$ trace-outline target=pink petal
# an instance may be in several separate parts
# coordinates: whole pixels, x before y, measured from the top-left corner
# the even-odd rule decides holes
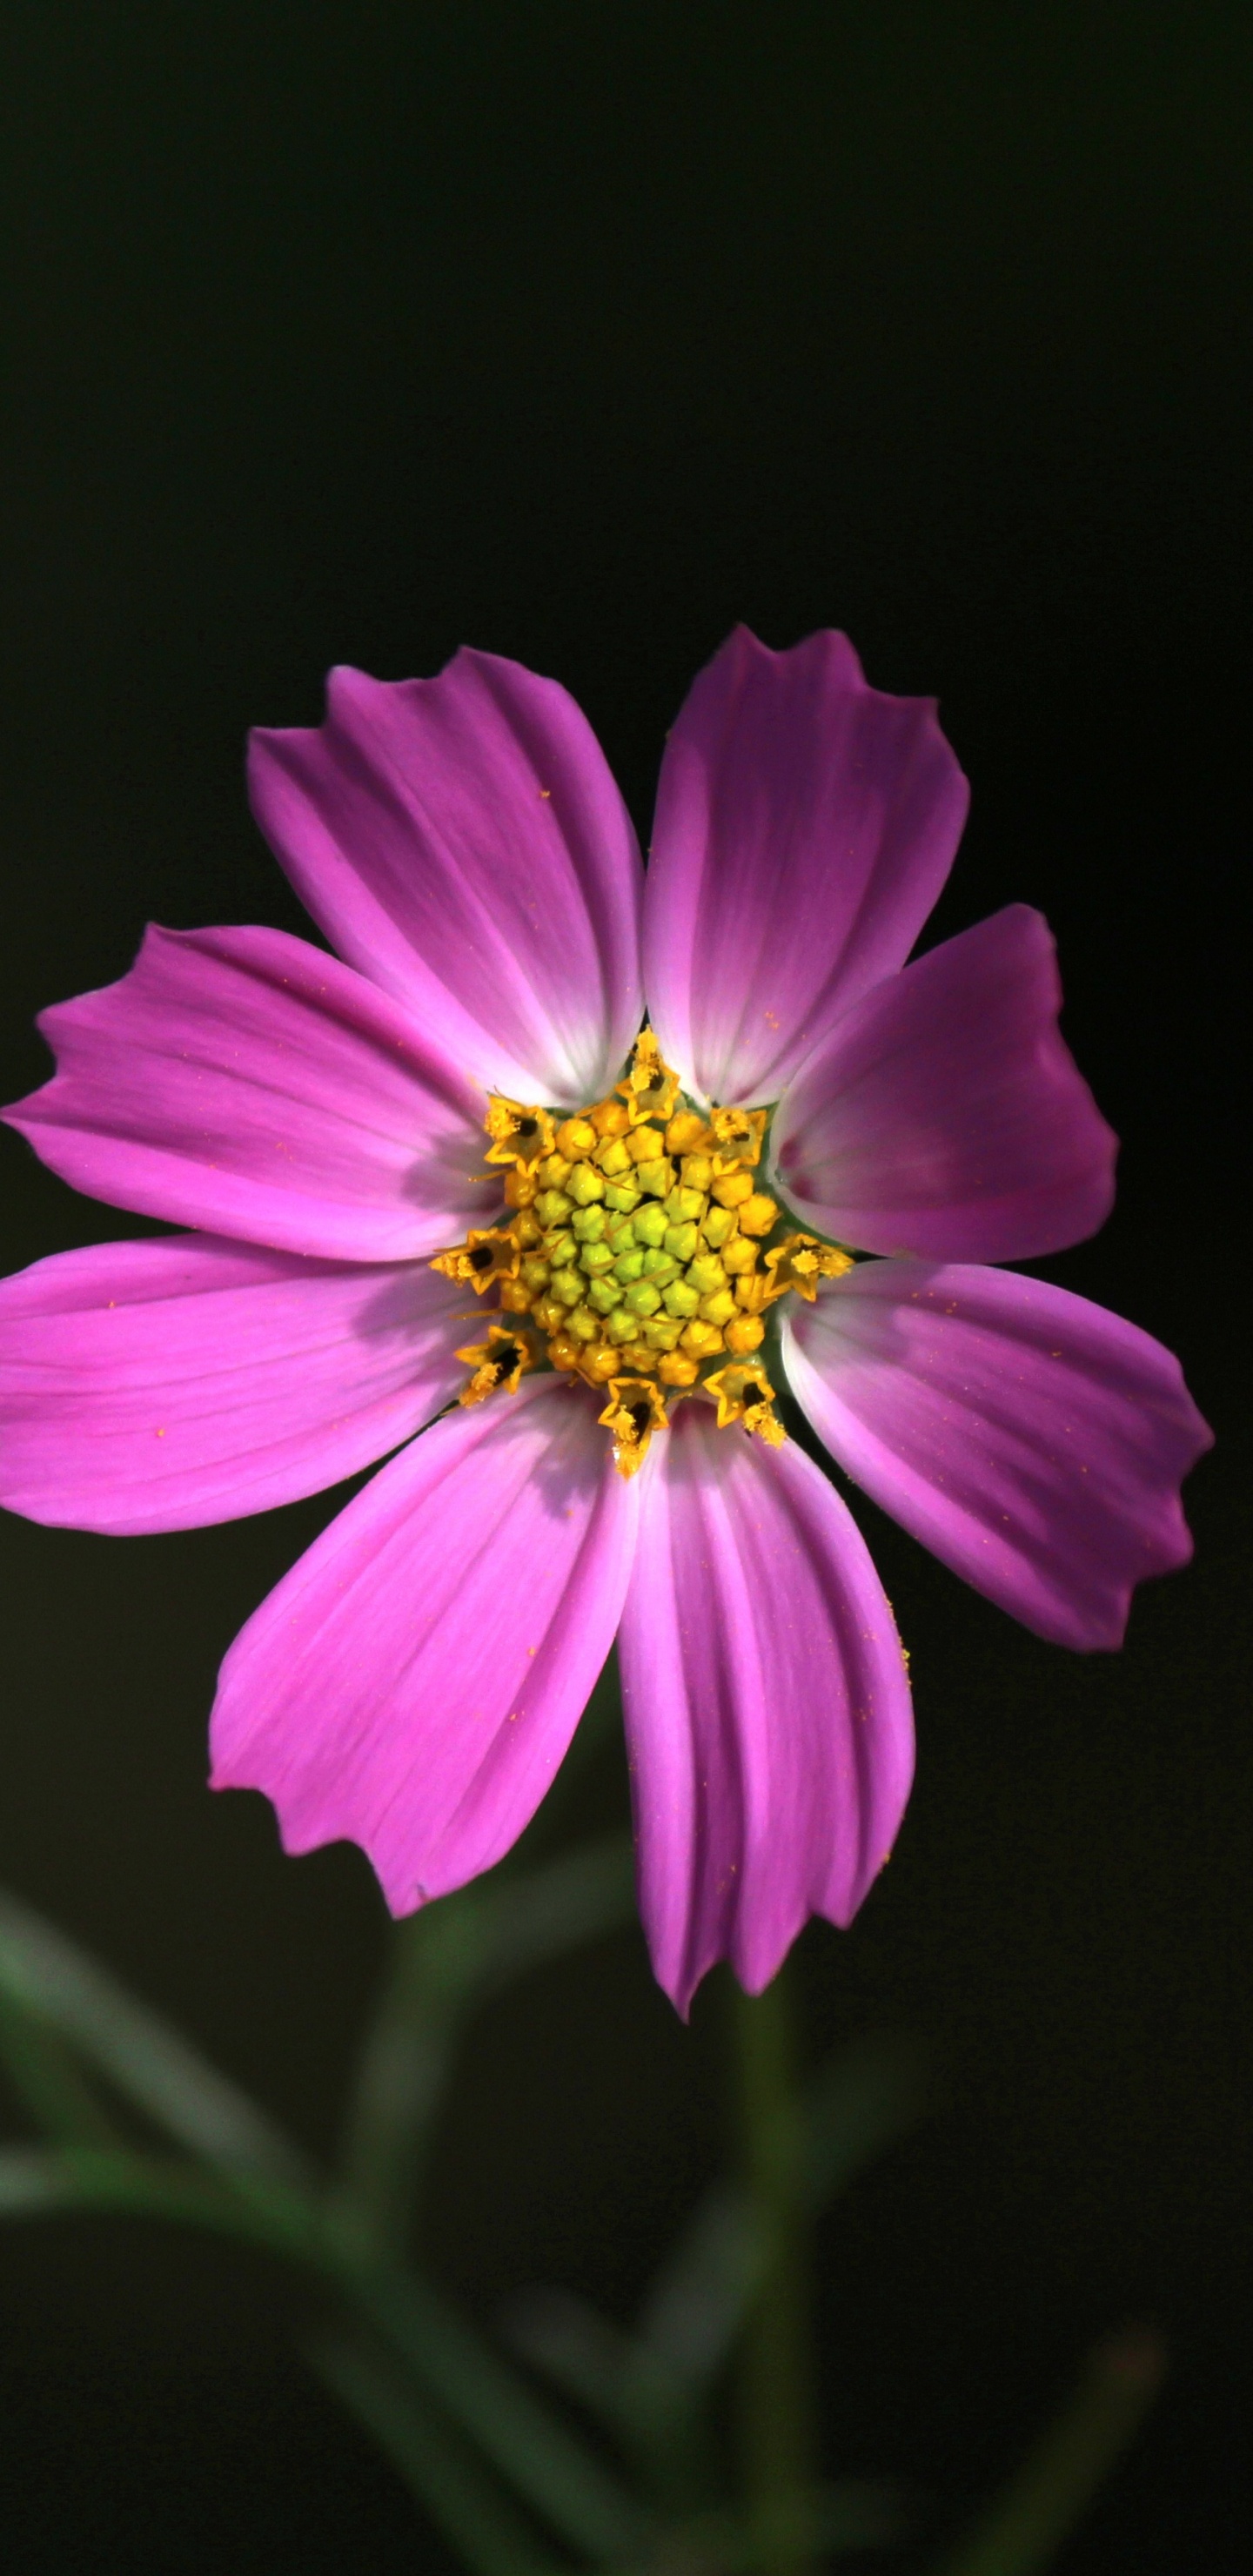
[[[383,684],[349,668],[330,674],[326,722],[318,729],[254,733],[249,772],[255,813],[301,899],[339,953],[403,1002],[485,1089],[575,1107],[605,1091],[620,1069],[642,1019],[639,955],[640,858],[632,826],[595,736],[564,688],[500,657],[464,650],[435,679]]]
[[[1026,1259],[1065,1247],[1098,1230],[1113,1203],[1116,1144],[1056,1027],[1061,995],[1053,941],[1041,914],[1016,904],[947,942],[870,991],[846,1013],[788,1090],[774,1121],[773,1151],[781,1188],[802,1219],[844,1242],[877,1253],[909,1251],[935,1258]]]
[[[947,877],[967,812],[968,787],[938,726],[932,700],[896,698],[868,688],[848,639],[827,631],[777,655],[740,627],[698,677],[669,737],[661,774],[645,903],[645,976],[650,1014],[665,1056],[699,1097],[737,1103],[774,1101],[849,1004],[903,964]]]
[[[864,1543],[830,1483],[794,1444],[770,1451],[737,1429],[717,1430],[711,1406],[686,1401],[644,1465],[638,1553],[623,1618],[620,1653],[637,1826],[642,1911],[658,1979],[683,2013],[706,1970],[725,1955],[750,1993],[767,1984],[811,1912],[847,1924],[891,1850],[912,1777],[913,1743],[909,1688],[896,1628]]]
[[[301,1253],[363,1261],[388,1261],[428,1254],[464,1232],[466,1221],[499,1202],[498,1186],[471,1178],[483,1169],[482,1096],[417,1035],[405,1012],[337,960],[284,932],[253,927],[174,933],[152,926],[133,969],[116,984],[45,1011],[38,1024],[59,1057],[52,1081],[4,1115],[59,1175],[90,1195],[161,1218]]]
[[[944,1562],[1039,1635],[1076,1648],[1116,1647],[1122,1640],[1134,1584],[1187,1562],[1192,1547],[1179,1502],[1178,1484],[1213,1437],[1192,1404],[1174,1356],[1132,1324],[1052,1284],[997,1270],[895,1261],[860,1264],[783,1326],[784,1359],[793,1388],[816,1431],[847,1473]]]
[[[249,1621],[225,1659],[212,1725],[213,1786],[261,1788],[277,1808],[285,1850],[296,1853],[345,1837],[366,1849],[395,1914],[452,1889],[501,1858],[534,1812],[561,1761],[611,1644],[631,1566],[637,1496],[617,1471],[591,1395],[550,1374],[525,1380],[517,1393],[444,1418],[391,1462],[337,1518]]]
[[[332,1265],[195,1235],[93,1247],[48,1259],[0,1284],[0,1502],[38,1521],[121,1534],[185,1527],[247,1515],[333,1485],[405,1440],[450,1399],[467,1374],[453,1350],[464,1337],[465,1294],[423,1267]]]

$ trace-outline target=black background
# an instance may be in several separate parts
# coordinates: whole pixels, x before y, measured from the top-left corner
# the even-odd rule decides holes
[[[1124,1144],[1118,1209],[1100,1238],[1049,1267],[1178,1347],[1220,1444],[1189,1490],[1196,1566],[1139,1596],[1124,1654],[1078,1660],[1029,1638],[863,1509],[913,1660],[922,1757],[898,1854],[851,1935],[806,1935],[813,2038],[904,2026],[938,2043],[948,2107],[858,2191],[822,2242],[832,2464],[913,2472],[941,2532],[1023,2440],[1090,2334],[1132,2316],[1166,2328],[1174,2373],[1154,2426],[1063,2563],[1068,2572],[1237,2568],[1248,2536],[1236,2483],[1249,2278],[1240,1973],[1250,1934],[1239,1392],[1249,1325],[1235,1262],[1248,1182],[1228,1104],[1247,989],[1232,948],[1249,847],[1248,484],[1251,21],[1245,8],[479,4],[72,6],[28,0],[0,28],[3,146],[3,1086],[10,1099],[45,1075],[34,1010],[125,971],[144,922],[302,921],[245,813],[240,758],[247,723],[314,723],[330,661],[393,677],[433,671],[466,639],[558,675],[586,707],[645,829],[661,738],[695,670],[739,617],[778,647],[825,623],[846,627],[880,688],[933,692],[974,790],[969,834],[928,940],[1016,898],[1042,906],[1060,938],[1070,1041]],[[335,1506],[326,1499],[224,1530],[117,1544],[4,1522],[2,1876],[110,1959],[319,2147],[324,2145],[386,1931],[366,1864],[347,1848],[285,1863],[261,1800],[204,1794],[203,1731],[217,1661],[239,1623]],[[403,2493],[288,2358],[292,2294],[253,2262],[125,2224],[0,2237],[0,2458],[12,2565],[170,2570],[442,2567]],[[441,2148],[436,2227],[444,2275],[483,2310],[537,2272],[627,2303],[707,2168],[719,2116],[720,2004],[714,1981],[686,2034],[654,1991],[633,1934],[542,1982],[481,2031]],[[3,1267],[140,1226],[74,1198],[3,1134]]]

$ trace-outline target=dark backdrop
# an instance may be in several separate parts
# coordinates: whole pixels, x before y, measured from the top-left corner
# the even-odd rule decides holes
[[[1070,1041],[1124,1142],[1119,1207],[1102,1236],[1052,1268],[1177,1346],[1221,1443],[1190,1489],[1196,1568],[1140,1595],[1121,1657],[1067,1658],[977,1600],[865,1508],[917,1679],[920,1778],[896,1858],[849,1937],[806,1936],[814,2033],[916,2027],[939,2043],[949,2109],[862,2189],[823,2249],[833,2453],[851,2468],[911,2467],[950,2516],[1021,2440],[1089,2334],[1131,2315],[1165,2325],[1175,2370],[1155,2427],[1064,2564],[1071,2574],[1243,2564],[1234,2479],[1249,2288],[1238,1962],[1249,1934],[1238,1381],[1249,1332],[1234,1261],[1248,1181],[1227,1103],[1244,998],[1232,921],[1248,855],[1249,15],[1243,7],[757,6],[388,0],[126,7],[12,0],[0,30],[4,146],[3,1085],[8,1098],[44,1077],[35,1008],[124,971],[146,920],[301,922],[244,809],[244,726],[316,722],[325,665],[427,674],[466,639],[557,674],[588,709],[644,827],[662,734],[695,670],[739,617],[779,647],[823,623],[847,627],[880,688],[933,691],[975,792],[969,833],[934,929],[948,934],[1012,898],[1042,906],[1060,938]],[[385,1931],[367,1866],[347,1848],[285,1863],[261,1801],[204,1794],[203,1733],[217,1659],[250,1608],[334,1507],[332,1499],[214,1532],[116,1544],[4,1522],[2,1875],[108,1957],[316,2144],[323,2144]],[[250,2263],[128,2226],[0,2236],[0,2453],[20,2567],[395,2569],[443,2563],[394,2484],[287,2359],[288,2294]],[[703,2173],[717,2114],[717,1996],[683,2034],[624,1935],[486,2029],[443,2145],[439,2234],[446,2277],[484,2306],[539,2271],[625,2302]],[[73,1197],[3,1134],[3,1267],[137,1226]]]

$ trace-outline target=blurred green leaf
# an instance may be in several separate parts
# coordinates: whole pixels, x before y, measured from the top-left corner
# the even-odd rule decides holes
[[[501,2321],[516,2350],[612,2432],[660,2497],[690,2496],[704,2487],[710,2444],[704,2414],[711,2389],[743,2329],[768,2255],[763,2219],[746,2187],[721,2181],[704,2193],[655,2279],[632,2329],[622,2329],[566,2290],[541,2286],[510,2302]],[[800,2105],[799,2142],[788,2143],[789,2166],[802,2159],[797,2184],[803,2206],[814,2213],[912,2125],[923,2107],[927,2057],[914,2042],[882,2038],[841,2050],[812,2080]]]
[[[238,2186],[184,2162],[139,2155],[128,2149],[81,2147],[45,2149],[9,2148],[0,2150],[0,2217],[9,2219],[91,2211],[134,2214],[206,2227],[301,2261],[317,2260],[318,2213],[298,2195],[255,2177]]]
[[[889,2480],[847,2480],[835,2481],[819,2489],[813,2504],[813,2528],[816,2545],[830,2554],[844,2554],[889,2546],[901,2536],[904,2519],[900,2486]]]
[[[503,1884],[490,1949],[484,1961],[481,1992],[487,1996],[504,1990],[519,1977],[631,1921],[635,1913],[634,1857],[629,1835],[616,1832],[584,1844],[543,1867]]]
[[[650,2557],[614,2571],[614,2576],[737,2576],[761,2567],[781,2546],[800,2545],[829,2557],[888,2547],[900,2535],[902,2520],[898,2491],[888,2483],[848,2480],[825,2485],[784,2500],[772,2514],[753,2524],[745,2516],[722,2510],[693,2514],[667,2526]]]
[[[300,2181],[308,2171],[297,2150],[249,2097],[200,2057],[183,2038],[62,1933],[10,1894],[0,1894],[0,1990],[22,2009],[58,2032],[128,2099],[180,2143],[220,2172]]]
[[[1160,2389],[1166,2366],[1165,2348],[1156,2332],[1141,2328],[1128,2330],[1099,2344],[1088,2358],[1072,2398],[968,2536],[941,2561],[937,2576],[1032,2576],[1051,2565],[1107,2477],[1134,2438]]]
[[[345,2190],[375,2247],[402,2251],[409,2241],[420,2168],[433,2119],[449,2075],[453,2052],[469,2013],[521,1976],[632,1918],[633,1866],[628,1837],[614,1833],[523,1874],[496,1873],[424,1909],[397,1928],[392,1974],[366,2038],[355,2086],[345,2157]]]
[[[450,2411],[529,2500],[572,2540],[596,2559],[615,2559],[640,2550],[650,2534],[651,2518],[622,2485],[433,2288],[415,2274],[379,2267],[371,2277],[357,2270],[353,2284],[357,2305],[414,2367],[430,2394]]]
[[[713,2185],[700,2201],[650,2289],[636,2328],[637,2339],[692,2393],[706,2388],[726,2361],[751,2304],[765,2258],[760,2222],[747,2190],[727,2182]],[[837,2053],[807,2086],[800,2105],[801,2203],[815,2215],[860,2171],[913,2125],[923,2108],[928,2057],[916,2043],[894,2038],[858,2043]]]
[[[365,2057],[355,2136],[357,2193],[329,2200],[295,2148],[240,2090],[54,1927],[13,1898],[0,1898],[0,2042],[12,2080],[56,2147],[0,2152],[0,2215],[12,2219],[75,2210],[126,2212],[213,2229],[270,2250],[321,2279],[381,2343],[340,2335],[321,2348],[320,2367],[395,2460],[481,2576],[549,2576],[552,2562],[478,2464],[478,2451],[572,2547],[599,2564],[660,2566],[653,2517],[425,2280],[390,2257],[382,2214],[399,2228],[416,2161],[466,2014],[521,1975],[631,1916],[630,1845],[616,1834],[527,1872],[505,1870],[416,1917],[400,1938],[397,1972]],[[705,2496],[703,2399],[743,2321],[761,2262],[758,2219],[744,2190],[725,2184],[705,2195],[629,2335],[559,2293],[531,2302],[530,2325],[514,2335],[558,2384],[612,2427],[671,2507]],[[846,2054],[818,2080],[805,2130],[801,2194],[816,2205],[904,2127],[918,2106],[918,2057],[883,2045]],[[80,2059],[194,2157],[190,2164],[126,2148],[86,2079]],[[728,2566],[755,2563],[742,2537]],[[700,2535],[683,2522],[682,2564]]]
[[[587,1767],[622,1728],[616,1653],[611,1650],[556,1779],[516,1848],[494,1872],[407,1919],[395,1932],[390,1975],[362,2048],[346,2126],[343,2165],[343,2197],[376,2249],[404,2253],[410,2238],[421,2165],[434,2116],[448,2081],[453,2051],[469,2013],[518,1977],[633,1917],[633,1867],[629,1839],[619,1832],[545,1863],[535,1863]]]
[[[574,2294],[556,2287],[536,2289],[509,2303],[500,2320],[516,2349],[568,2396],[599,2420],[618,2442],[656,2503],[671,2514],[707,2502],[711,2489],[711,2459],[706,2425],[692,2401],[692,2392],[663,2356],[638,2335],[624,2331]]]
[[[509,1986],[520,1976],[631,1919],[634,1906],[633,1859],[629,1836],[615,1831],[522,1874],[504,1867],[409,1917],[400,1928],[399,1948],[406,1954],[410,1984],[430,2003],[446,2001],[462,2010]]]
[[[13,2089],[42,2133],[61,2143],[106,2146],[117,2142],[118,2131],[59,2033],[0,1989],[0,2055]]]
[[[736,2184],[713,2185],[702,2197],[649,2291],[639,2317],[638,2338],[665,2364],[678,2383],[693,2390],[705,2387],[721,2366],[740,2327],[761,2272],[762,2236],[747,2192]]]
[[[564,2564],[543,2551],[498,2488],[486,2481],[481,2465],[436,2414],[376,2356],[345,2336],[320,2336],[306,2348],[306,2358],[389,2459],[476,2576],[563,2576]]]
[[[816,2214],[871,2162],[915,2126],[925,2111],[931,2054],[917,2041],[898,2036],[861,2041],[834,2054],[805,2089],[804,2106],[806,2139],[803,2186],[809,2207]]]
[[[416,2275],[376,2264],[307,2196],[267,2177],[205,2174],[192,2166],[120,2151],[84,2149],[0,2150],[0,2218],[36,2217],[74,2211],[125,2212],[200,2226],[261,2246],[314,2272],[380,2334],[436,2407],[452,2416],[555,2529],[596,2559],[623,2557],[646,2543],[651,2521],[633,2498],[436,2291]]]
[[[539,2287],[510,2300],[501,2313],[501,2322],[515,2348],[555,2384],[617,2434],[623,2430],[623,2390],[635,2349],[634,2339],[578,2295],[557,2287]]]
[[[418,2378],[560,2530],[596,2555],[620,2555],[638,2544],[647,2524],[629,2496],[517,2377],[427,2285],[381,2266],[348,2213],[328,2211],[297,2152],[251,2102],[73,1943],[13,1898],[0,1898],[0,1992],[32,2021],[49,2024],[209,2170],[86,2143],[49,2154],[14,2150],[0,2158],[0,2215],[10,2218],[77,2209],[125,2211],[212,2227],[312,2266],[377,2325]],[[520,1919],[533,1956],[553,1937],[563,1909],[543,1896]],[[593,1882],[615,1875],[598,1868],[567,1876],[566,1920],[590,1921]],[[560,1889],[566,1863],[540,1875]],[[498,1900],[493,1919],[508,1928]]]
[[[804,2185],[807,2139],[795,1968],[785,1964],[772,1981],[754,1996],[731,1987],[742,2174],[751,2202],[760,2264],[738,2342],[739,2488],[765,2576],[819,2576],[814,2539],[801,2501],[813,2491],[819,2471],[811,2287],[813,2257],[812,2226]]]
[[[631,2452],[646,2457],[660,2449],[670,2457],[691,2439],[691,2416],[739,2329],[756,2274],[760,2243],[747,2195],[735,2185],[719,2185],[703,2196],[654,2286],[633,2329],[621,2329],[568,2290],[541,2285],[511,2300],[501,2320],[516,2349],[615,2433]]]

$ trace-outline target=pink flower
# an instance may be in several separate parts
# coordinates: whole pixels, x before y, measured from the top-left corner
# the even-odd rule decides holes
[[[1177,1486],[1209,1438],[1170,1355],[1134,1326],[1037,1279],[985,1266],[1049,1253],[1095,1231],[1111,1205],[1114,1144],[1056,1029],[1060,990],[1047,925],[1018,905],[905,964],[952,865],[968,792],[930,704],[871,691],[845,638],[824,633],[779,656],[738,631],[697,681],[667,743],[647,878],[624,807],[589,726],[562,688],[502,659],[463,651],[437,680],[392,685],[337,671],[321,729],[258,734],[250,767],[256,815],[335,956],[269,928],[150,933],[127,977],[46,1014],[57,1074],[8,1116],[58,1174],[97,1197],[196,1230],[47,1259],[0,1287],[0,1497],[36,1520],[122,1533],[189,1526],[267,1509],[391,1457],[253,1616],[226,1658],[213,1719],[214,1784],[263,1788],[295,1853],[345,1835],[364,1845],[398,1914],[493,1865],[532,1816],[618,1634],[638,1832],[641,1907],[658,1976],[680,2007],[719,1956],[759,1990],[811,1911],[846,1924],[890,1850],[912,1777],[909,1685],[891,1613],[845,1503],[773,1417],[775,1351],[810,1422],[843,1470],[969,1581],[1044,1637],[1082,1649],[1119,1643],[1134,1583],[1189,1556]]]

